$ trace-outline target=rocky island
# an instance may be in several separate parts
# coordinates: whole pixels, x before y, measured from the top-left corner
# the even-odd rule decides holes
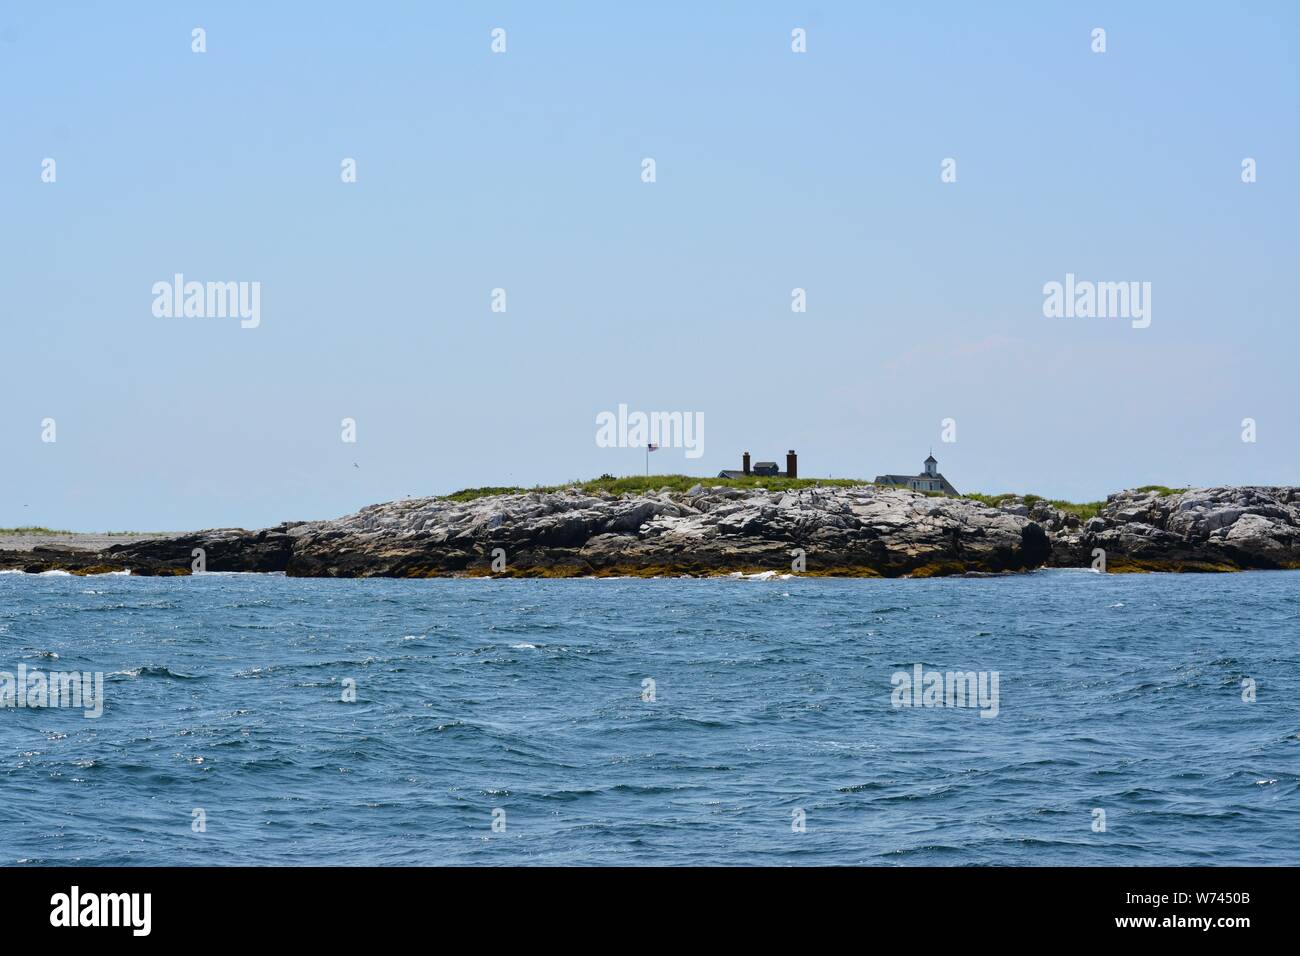
[[[619,492],[595,483],[535,491],[487,489],[444,497],[409,498],[371,506],[334,520],[290,522],[262,530],[216,529],[176,535],[111,538],[73,535],[24,541],[0,535],[0,570],[181,575],[191,574],[199,552],[206,571],[280,572],[301,577],[392,577],[493,576],[538,577],[702,575],[771,572],[828,576],[911,577],[1012,572],[1044,567],[1096,567],[1102,551],[1107,572],[1300,569],[1300,487],[1256,486],[1177,490],[1156,488],[1121,491],[1092,506],[1075,506],[1021,495],[948,497],[856,482],[786,481],[742,486],[722,481],[682,479],[656,489]]]

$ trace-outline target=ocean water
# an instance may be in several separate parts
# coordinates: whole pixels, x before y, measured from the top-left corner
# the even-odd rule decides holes
[[[1300,864],[1300,572],[1123,576],[1048,570],[1004,578],[921,580],[311,580],[220,574],[173,579],[0,575],[0,668],[104,672],[103,716],[88,720],[76,709],[0,708],[0,864],[687,864],[1088,865]],[[893,674],[927,670],[998,673],[997,709],[895,706]]]

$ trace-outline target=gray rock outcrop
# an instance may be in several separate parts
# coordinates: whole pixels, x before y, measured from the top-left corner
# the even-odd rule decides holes
[[[1062,531],[1053,536],[1053,565],[1087,566],[1094,548],[1106,551],[1108,570],[1232,570],[1300,567],[1300,488],[1280,486],[1247,486],[1195,489],[1167,494],[1157,491],[1125,491],[1111,495],[1096,517],[1088,519],[1079,529]]]
[[[1096,515],[1087,518],[1034,497],[1004,499],[995,507],[968,499],[928,496],[891,487],[810,487],[789,491],[709,485],[702,481],[685,493],[668,491],[617,495],[577,490],[492,495],[462,502],[438,498],[405,499],[371,506],[335,520],[288,523],[264,530],[220,529],[126,542],[96,551],[67,547],[0,552],[0,568],[86,572],[121,569],[144,574],[189,574],[195,549],[202,549],[207,571],[281,571],[296,577],[413,577],[492,574],[520,576],[639,575],[789,572],[800,553],[808,574],[840,576],[921,576],[1018,571],[1042,566],[1089,567],[1097,548],[1105,551],[1108,571],[1212,571],[1257,568],[1300,568],[1300,487],[1255,487],[1196,489],[1175,493],[1127,491],[1111,495]],[[494,553],[504,561],[504,570],[492,568]]]

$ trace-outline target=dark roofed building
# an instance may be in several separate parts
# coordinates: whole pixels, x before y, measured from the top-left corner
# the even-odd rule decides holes
[[[742,470],[722,470],[717,477],[734,479],[754,476],[767,477],[782,477],[797,478],[797,458],[796,453],[792,448],[786,455],[786,471],[782,472],[776,462],[756,462],[751,467],[750,452],[744,452],[742,456]]]

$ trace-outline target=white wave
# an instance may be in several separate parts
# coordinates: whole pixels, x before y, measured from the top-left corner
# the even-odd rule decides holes
[[[245,576],[263,577],[270,576],[285,576],[285,571],[263,572],[241,571],[205,571],[205,572],[192,574],[189,576],[193,578],[204,577],[222,577]]]

